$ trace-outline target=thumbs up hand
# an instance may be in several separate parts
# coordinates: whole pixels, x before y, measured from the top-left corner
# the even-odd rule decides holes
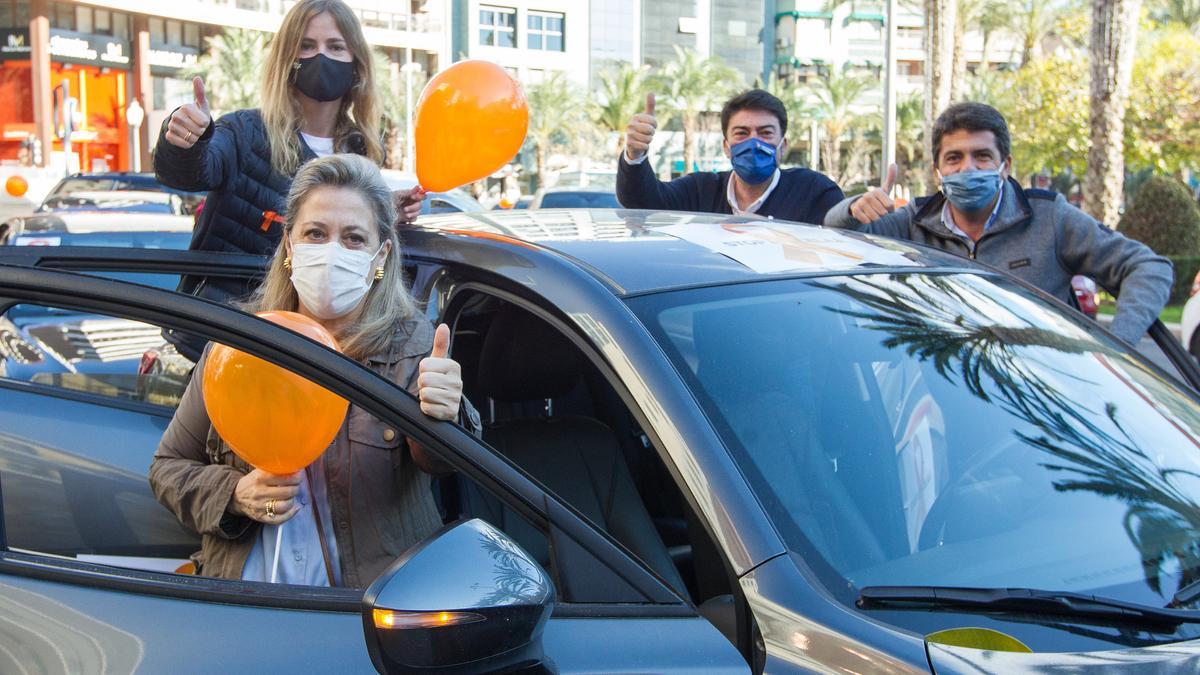
[[[458,417],[462,394],[462,383],[460,367],[458,363],[449,357],[450,330],[446,324],[440,324],[436,330],[431,354],[420,362],[417,384],[419,389],[418,395],[423,413],[436,419],[454,421]]]
[[[861,223],[866,224],[879,219],[895,210],[895,205],[890,195],[895,184],[898,171],[898,166],[894,163],[889,166],[886,178],[882,187],[872,189],[853,202],[850,209],[851,215]]]
[[[194,101],[183,105],[174,111],[169,119],[165,139],[174,146],[186,149],[191,148],[205,131],[211,122],[211,113],[207,99],[203,79],[197,76],[193,79]]]
[[[645,110],[631,118],[626,130],[626,142],[625,153],[628,161],[635,161],[646,155],[656,129],[657,123],[654,115],[655,103],[655,95],[651,93],[647,95]]]

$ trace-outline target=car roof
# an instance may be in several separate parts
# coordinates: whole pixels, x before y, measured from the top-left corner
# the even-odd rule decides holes
[[[616,294],[623,295],[690,286],[879,269],[987,269],[954,255],[910,243],[854,232],[755,217],[620,209],[552,209],[491,211],[439,215],[420,219],[421,230],[404,233],[407,254],[443,256],[448,237],[453,237],[454,256],[529,284],[529,264],[538,265],[538,258],[572,266],[601,280]],[[505,265],[489,251],[498,247],[534,260]]]

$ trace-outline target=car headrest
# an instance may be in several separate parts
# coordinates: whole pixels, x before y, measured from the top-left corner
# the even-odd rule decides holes
[[[583,372],[583,358],[578,348],[548,323],[524,311],[506,304],[492,320],[483,344],[478,371],[479,390],[483,395],[498,401],[525,401],[557,398],[570,392]]]

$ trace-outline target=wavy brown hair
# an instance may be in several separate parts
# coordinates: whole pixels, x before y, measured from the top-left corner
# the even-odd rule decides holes
[[[254,311],[278,310],[298,311],[299,297],[283,262],[287,255],[286,244],[294,228],[301,206],[314,190],[324,187],[344,188],[358,192],[373,213],[380,244],[391,241],[391,253],[385,258],[383,279],[374,281],[363,302],[358,319],[335,336],[343,353],[357,360],[386,352],[400,322],[417,317],[419,309],[404,281],[400,241],[395,227],[396,211],[392,195],[376,165],[362,156],[353,154],[337,154],[310,161],[302,166],[293,181],[287,200],[287,212],[283,235],[262,283],[247,305]]]
[[[334,147],[337,152],[357,152],[379,164],[383,161],[383,150],[380,140],[380,112],[371,50],[363,35],[360,23],[351,8],[340,0],[301,0],[289,10],[271,43],[263,74],[262,113],[270,144],[272,168],[283,175],[290,176],[299,168],[302,154],[298,134],[302,123],[300,106],[294,93],[293,74],[301,42],[310,20],[317,15],[327,12],[332,16],[354,59],[354,84],[341,102],[334,133]]]

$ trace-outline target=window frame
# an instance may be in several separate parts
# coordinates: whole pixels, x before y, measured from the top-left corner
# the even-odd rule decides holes
[[[519,295],[479,280],[457,277],[453,289],[446,300],[440,319],[451,326],[452,335],[459,315],[473,297],[481,295],[501,300],[545,322],[570,341],[599,373],[613,390],[650,441],[653,451],[668,473],[689,509],[693,511],[712,542],[717,542],[718,538],[702,515],[698,500],[670,455],[663,450],[665,444],[649,418],[635,400],[621,379],[594,347],[565,321],[544,307]],[[593,527],[592,531],[623,552],[626,558],[657,579],[657,575],[648,565],[638,559],[610,534]],[[716,546],[733,593],[738,594],[738,580],[728,556]],[[572,506],[565,504],[581,521],[587,519]],[[533,482],[541,487],[540,482],[530,476]],[[594,605],[579,603],[582,608]],[[662,579],[660,583],[669,588]]]
[[[478,42],[480,46],[501,48],[506,49],[517,48],[519,36],[517,31],[518,13],[516,8],[496,5],[482,5],[478,6]],[[495,22],[501,16],[511,16],[511,26],[506,26]],[[511,44],[500,44],[499,37],[501,33],[511,34]],[[492,13],[493,22],[484,24],[484,13]],[[490,31],[490,37],[489,41],[484,41],[483,36],[484,31]]]
[[[554,12],[539,10],[529,10],[527,14],[526,27],[526,49],[558,53],[566,53],[566,32],[565,28],[566,16],[564,12]],[[546,25],[548,19],[559,19],[561,28],[557,31],[550,30]],[[548,46],[549,39],[553,36],[557,36],[560,41],[560,49],[553,49]],[[536,35],[540,41],[542,46],[534,47],[531,42]],[[541,19],[541,27],[537,28],[532,27],[534,18]]]
[[[695,609],[600,532],[528,478],[495,451],[454,424],[426,419],[411,395],[357,363],[270,322],[218,305],[175,292],[74,273],[0,265],[0,305],[45,304],[106,314],[204,335],[289,369],[341,395],[374,416],[384,419],[425,447],[431,448],[471,480],[550,536],[555,528],[646,598],[642,603],[572,605],[564,603],[555,607],[554,616],[619,616],[664,617],[695,616]],[[253,582],[194,577],[98,565],[50,555],[9,550],[3,526],[3,503],[0,499],[0,574],[12,574],[182,599],[253,606],[359,612],[362,589],[297,588]]]

